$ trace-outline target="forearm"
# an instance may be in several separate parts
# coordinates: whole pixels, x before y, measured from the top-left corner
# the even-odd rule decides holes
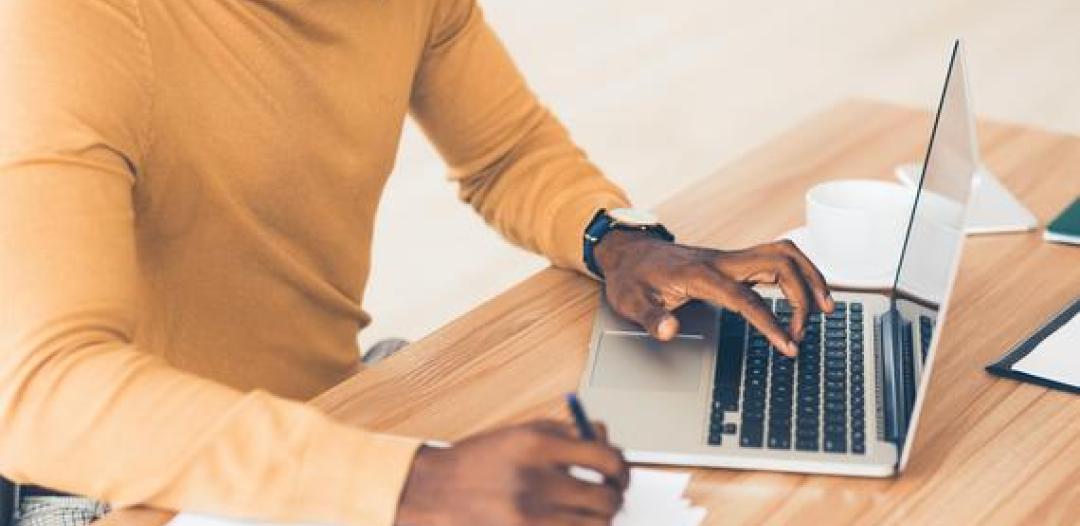
[[[98,338],[89,331],[75,330],[70,338],[58,335],[28,354],[16,368],[5,368],[1,377],[5,388],[0,403],[4,431],[0,437],[0,466],[8,477],[106,500],[119,507],[137,504],[176,510],[184,509],[269,520],[359,524],[389,524],[416,444],[412,440],[374,435],[336,423],[310,407],[259,392],[243,393],[175,370],[126,344],[89,342]],[[55,327],[57,332],[75,327]]]
[[[543,254],[558,265],[585,271],[582,261],[582,233],[597,209],[627,206],[627,199],[620,189],[604,177],[573,142],[559,121],[536,99],[499,40],[484,21],[479,8],[473,0],[439,3],[447,11],[434,23],[430,47],[425,54],[416,77],[411,103],[414,116],[451,168],[451,177],[461,184],[461,196],[508,239],[528,249]]]
[[[0,312],[0,469],[4,476],[125,505],[142,504],[267,519],[352,524],[389,524],[416,444],[345,427],[309,407],[260,392],[246,393],[179,371],[134,345],[136,304],[133,278],[136,274],[129,178],[107,166],[57,160],[49,162],[0,163],[0,288],[5,296]]]
[[[586,271],[582,258],[582,238],[585,228],[598,210],[627,206],[628,200],[624,193],[601,173],[571,141],[566,132],[553,116],[543,109],[542,121],[519,141],[508,155],[488,169],[463,180],[461,194],[485,219],[511,241],[528,249],[546,256],[557,266]]]

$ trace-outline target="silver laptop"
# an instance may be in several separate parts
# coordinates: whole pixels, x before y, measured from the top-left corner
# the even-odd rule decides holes
[[[771,349],[764,337],[737,314],[697,301],[678,310],[681,333],[669,343],[654,341],[637,325],[618,316],[602,301],[595,323],[580,393],[591,414],[607,423],[613,442],[622,446],[632,462],[888,477],[903,470],[908,460],[940,333],[962,248],[964,215],[978,159],[961,42],[954,43],[919,183],[912,191],[912,211],[892,286],[883,292],[833,292],[838,306],[833,313],[812,313],[797,358],[788,358]],[[791,322],[792,307],[775,288],[758,288],[782,324]]]

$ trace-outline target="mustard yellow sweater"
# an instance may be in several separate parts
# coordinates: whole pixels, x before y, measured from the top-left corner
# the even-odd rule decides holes
[[[374,525],[389,525],[418,440],[381,435],[342,425],[300,402],[332,386],[359,368],[355,334],[370,321],[362,307],[376,207],[393,162],[404,117],[411,112],[448,163],[462,198],[511,241],[548,256],[555,264],[580,269],[582,230],[597,208],[624,205],[626,199],[571,142],[563,128],[532,95],[472,0],[463,0],[15,0],[0,2],[0,474],[108,501],[267,519]]]

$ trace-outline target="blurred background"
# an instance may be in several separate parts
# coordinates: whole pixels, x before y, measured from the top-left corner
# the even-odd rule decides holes
[[[631,194],[636,206],[648,208],[803,119],[849,97],[870,98],[928,109],[937,101],[951,38],[965,38],[975,109],[980,118],[1002,120],[1080,135],[1080,0],[922,0],[894,2],[858,0],[755,2],[706,0],[480,0],[487,17],[542,100],[554,110],[595,163]],[[446,181],[443,164],[412,123],[407,124],[396,167],[380,209],[373,255],[373,273],[364,305],[375,321],[360,337],[365,346],[390,336],[418,339],[544,266],[547,261],[506,244],[457,198],[457,187]]]

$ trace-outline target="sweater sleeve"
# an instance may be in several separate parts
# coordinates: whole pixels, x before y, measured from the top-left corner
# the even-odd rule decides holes
[[[599,208],[626,206],[627,199],[621,190],[603,176],[572,141],[563,126],[533,95],[473,0],[438,1],[428,45],[418,72],[411,103],[413,115],[451,168],[451,178],[460,184],[460,196],[510,241],[548,257],[554,264],[586,272],[582,257],[582,237],[587,224]]]
[[[392,525],[399,495],[418,443],[414,440],[375,434],[338,424],[312,407],[257,391],[247,393],[176,370],[134,344],[136,265],[132,195],[149,140],[148,122],[153,86],[151,57],[135,6],[129,0],[0,2],[0,374],[0,472],[6,477],[88,496],[122,506],[138,504],[268,520],[373,525]]]

